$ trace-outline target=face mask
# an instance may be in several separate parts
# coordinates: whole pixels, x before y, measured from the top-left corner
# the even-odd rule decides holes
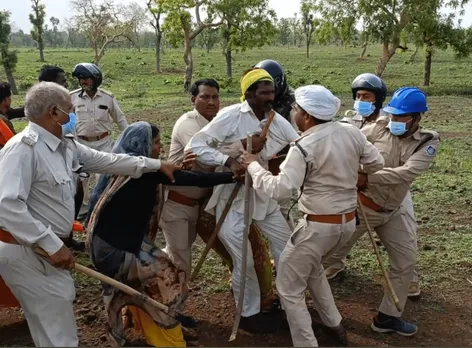
[[[375,112],[375,107],[373,103],[364,101],[356,100],[354,104],[354,108],[361,116],[366,118],[373,114],[374,110]]]
[[[407,132],[406,123],[393,121],[390,120],[388,126],[387,126],[390,130],[390,131],[393,135],[400,136],[406,133]]]
[[[75,133],[76,121],[76,117],[75,113],[71,112],[70,114],[69,112],[69,122],[63,125],[61,125],[63,130],[63,135],[69,134],[71,133]]]

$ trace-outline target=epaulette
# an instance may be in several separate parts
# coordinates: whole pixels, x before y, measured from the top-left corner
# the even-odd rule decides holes
[[[65,138],[73,140],[75,140],[75,138],[74,134],[68,133],[69,134],[65,134],[64,137]]]
[[[101,90],[99,91],[111,97],[114,97],[113,93],[110,92],[106,90],[100,88],[99,90]]]
[[[440,136],[438,132],[424,129],[420,129],[420,134],[427,136],[431,140],[440,140]]]
[[[70,96],[71,95],[75,93],[79,92],[83,89],[80,88],[75,90],[74,90],[70,92]]]
[[[306,150],[299,144],[300,140],[301,140],[307,136],[309,135],[307,134],[302,136],[301,136],[296,140],[295,141],[290,143],[290,145],[291,147],[296,146],[300,151],[305,158],[308,157],[308,154]]]
[[[27,129],[29,130],[25,131],[21,139],[22,142],[30,146],[34,146],[37,143],[38,139],[38,133],[35,131],[31,129]]]

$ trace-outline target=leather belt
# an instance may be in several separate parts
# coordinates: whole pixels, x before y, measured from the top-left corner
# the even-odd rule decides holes
[[[191,206],[190,207],[198,205],[201,203],[202,199],[196,199],[190,198],[179,193],[175,191],[169,190],[168,199],[180,204],[187,206]]]
[[[307,221],[314,222],[332,224],[342,224],[343,222],[343,216],[345,216],[345,221],[346,223],[352,221],[355,217],[356,213],[357,212],[353,211],[351,212],[346,214],[326,215],[313,215],[307,214],[306,219]]]
[[[86,141],[92,142],[93,141],[97,141],[103,139],[111,134],[109,133],[111,132],[105,132],[97,136],[93,137],[89,137],[81,135],[78,135],[78,138],[82,139]]]
[[[386,209],[376,203],[370,198],[366,196],[366,195],[359,191],[358,194],[359,197],[362,204],[363,205],[376,212],[384,213],[388,213],[393,211],[392,210]]]

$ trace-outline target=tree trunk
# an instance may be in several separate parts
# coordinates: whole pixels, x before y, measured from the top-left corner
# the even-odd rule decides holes
[[[431,72],[432,63],[433,49],[431,45],[430,45],[426,47],[426,53],[424,69],[424,84],[425,88],[430,86]]]
[[[306,55],[308,59],[309,57],[309,52],[310,54],[309,50],[310,46],[310,41],[307,35],[306,46]]]
[[[184,45],[184,56],[183,56],[186,67],[185,71],[184,82],[184,91],[187,92],[190,90],[191,85],[192,81],[193,69],[193,60],[191,48],[191,41],[189,38],[185,38]]]
[[[226,73],[228,78],[232,78],[232,53],[231,49],[227,49],[225,53],[226,63]]]
[[[44,52],[43,52],[44,50],[42,46],[40,44],[39,48],[40,56],[40,61],[43,62],[45,61],[44,56]]]
[[[161,44],[162,38],[162,32],[160,32],[156,30],[155,50],[156,54],[156,72],[159,73],[161,72],[160,59]]]
[[[10,85],[12,94],[17,95],[18,95],[18,91],[15,80],[11,71],[5,69],[5,73],[7,77],[8,82]]]
[[[382,77],[382,75],[388,63],[395,53],[397,48],[398,48],[398,45],[392,44],[389,45],[389,42],[384,42],[383,47],[383,53],[381,58],[380,58],[376,68],[376,75],[380,77]]]
[[[362,59],[360,60],[364,59],[366,51],[367,51],[367,41],[365,41],[363,45],[363,48],[361,53],[359,57],[359,59]]]
[[[419,49],[418,46],[416,46],[414,51],[410,57],[408,61],[410,63],[415,63],[416,61],[418,50]]]

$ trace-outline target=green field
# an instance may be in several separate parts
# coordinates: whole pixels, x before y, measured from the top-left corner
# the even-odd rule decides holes
[[[440,132],[442,140],[439,153],[431,169],[415,181],[412,188],[419,227],[419,271],[423,290],[428,294],[428,300],[421,303],[426,310],[436,310],[439,302],[445,300],[454,305],[471,307],[469,278],[472,280],[472,154],[472,106],[471,93],[472,59],[456,60],[451,52],[438,52],[433,61],[432,84],[428,90],[430,109],[422,121],[425,127]],[[358,61],[359,48],[328,47],[313,47],[311,59],[307,59],[303,48],[270,47],[234,55],[234,79],[229,81],[225,76],[225,62],[220,50],[215,50],[208,54],[204,50],[194,49],[194,79],[208,77],[217,79],[222,86],[221,99],[224,106],[238,101],[239,93],[239,77],[244,70],[263,59],[276,59],[285,66],[290,86],[296,87],[306,84],[323,84],[343,99],[342,112],[351,107],[350,82],[360,73],[373,72],[381,51],[380,47],[369,47],[367,59]],[[174,121],[191,107],[189,97],[182,90],[184,68],[181,50],[166,50],[162,57],[163,74],[154,73],[154,52],[150,50],[109,50],[100,64],[105,76],[103,87],[113,92],[130,120],[147,120],[158,124],[163,131],[163,140],[167,145]],[[377,292],[382,281],[369,240],[364,237],[351,255],[346,281],[332,285],[338,300],[355,301],[354,291],[371,291],[373,283]],[[411,85],[420,86],[423,78],[423,67],[421,54],[415,64],[406,64],[410,53],[396,54],[383,75],[391,93],[400,86]],[[14,97],[14,105],[21,105],[26,89],[33,84],[43,63],[38,62],[38,53],[34,50],[19,50],[19,60],[15,76],[22,95]],[[211,254],[197,283],[205,294],[229,290],[227,275],[215,254]],[[69,72],[76,63],[93,59],[91,50],[45,50],[47,64],[57,64]],[[198,259],[201,246],[196,244],[194,261]],[[16,120],[16,127],[21,128],[26,122]],[[70,78],[69,85],[77,85]],[[405,345],[405,341],[393,343]],[[424,315],[432,320],[432,316]]]

